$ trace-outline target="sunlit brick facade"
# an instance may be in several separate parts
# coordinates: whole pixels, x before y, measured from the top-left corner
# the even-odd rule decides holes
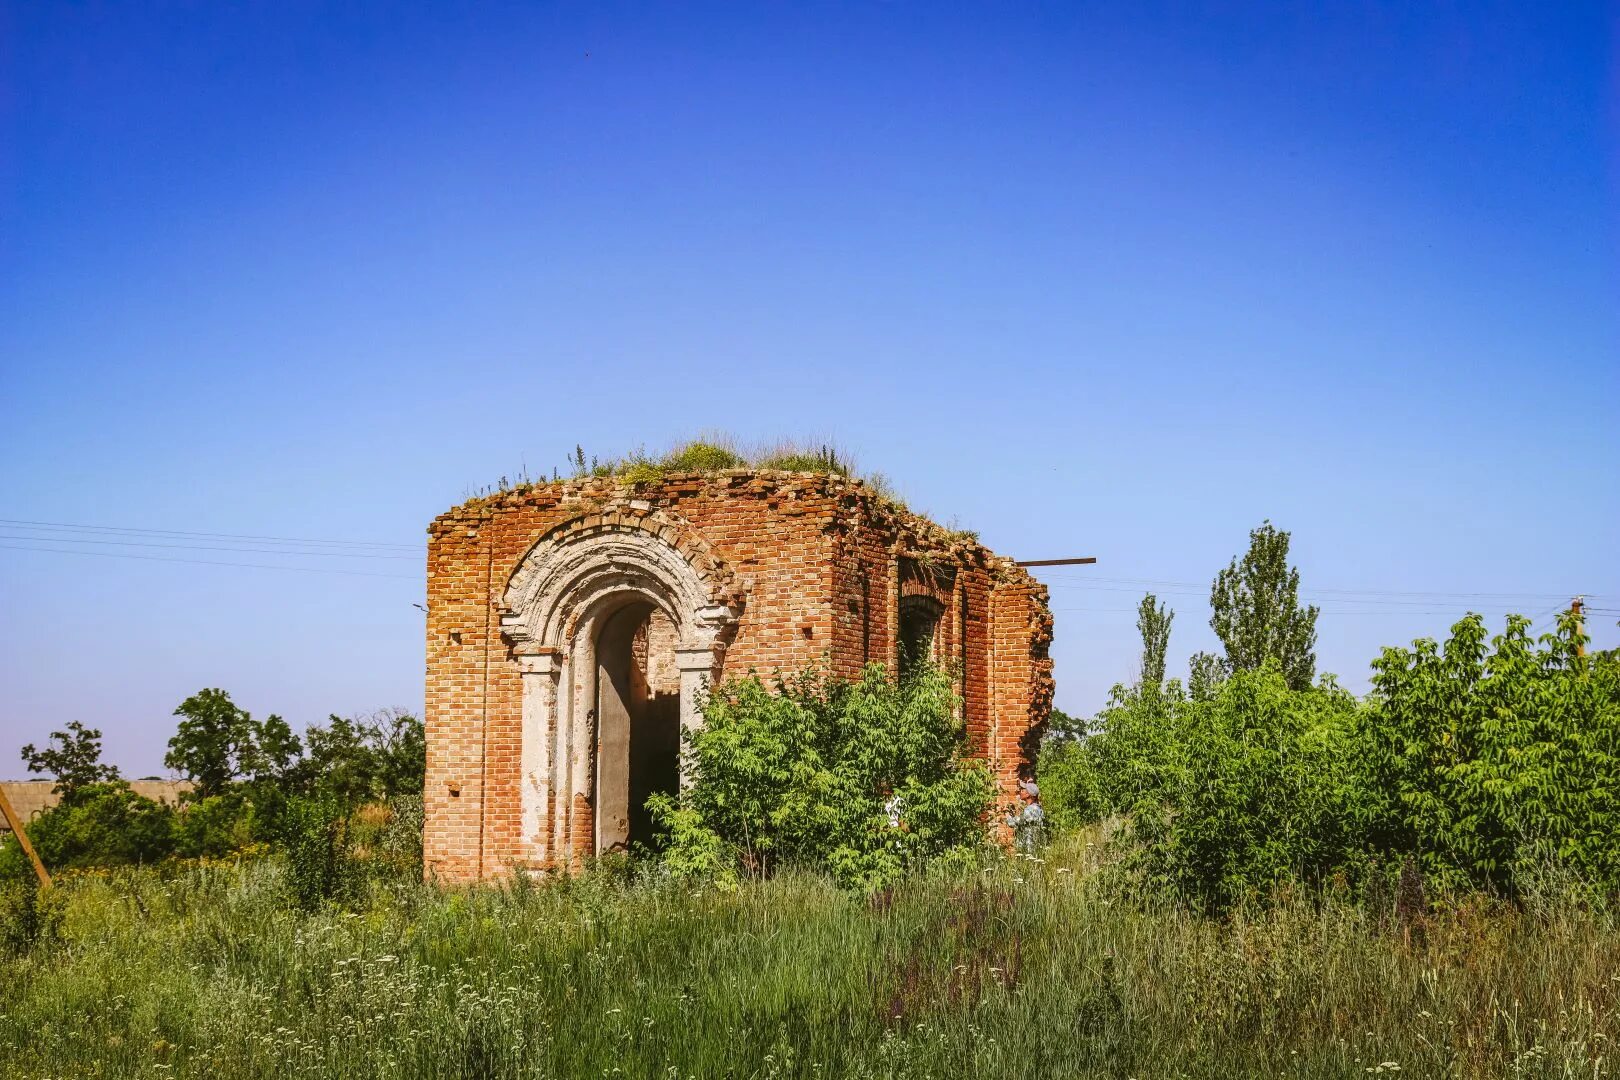
[[[1011,561],[876,496],[861,481],[825,474],[732,470],[716,474],[677,474],[633,487],[614,480],[563,481],[475,499],[440,516],[430,528],[427,632],[425,850],[428,874],[453,882],[485,878],[521,866],[570,866],[595,853],[646,838],[645,795],[677,786],[679,729],[702,721],[696,705],[704,687],[736,674],[796,671],[815,662],[851,678],[870,660],[897,668],[903,656],[924,652],[956,675],[971,751],[991,762],[1006,801],[1015,797],[1051,708],[1047,590]]]

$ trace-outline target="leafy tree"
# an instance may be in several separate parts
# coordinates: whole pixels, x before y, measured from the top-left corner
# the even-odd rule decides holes
[[[310,772],[313,778],[312,789],[317,791],[345,806],[353,806],[371,797],[375,790],[375,761],[365,741],[362,725],[354,720],[332,714],[324,727],[311,725],[306,732]]]
[[[1218,575],[1211,590],[1212,627],[1225,646],[1227,666],[1230,670],[1259,670],[1269,659],[1276,662],[1291,689],[1308,689],[1314,678],[1317,607],[1300,608],[1298,601],[1299,572],[1287,565],[1290,533],[1275,529],[1268,520],[1250,533],[1250,546],[1240,562],[1236,559]]]
[[[182,718],[175,736],[170,739],[164,764],[190,778],[195,786],[191,796],[198,800],[222,794],[233,781],[258,766],[259,752],[255,741],[256,729],[249,714],[234,704],[228,693],[219,689],[205,689],[183,701],[174,713]]]
[[[196,785],[190,801],[198,802],[230,795],[240,783],[245,789],[238,793],[258,809],[259,831],[272,830],[287,797],[314,793],[347,808],[392,795],[420,794],[425,770],[425,736],[421,720],[403,710],[383,710],[366,719],[331,716],[325,726],[311,725],[301,740],[277,714],[257,722],[222,690],[206,689],[187,699],[175,712],[183,718],[170,744],[165,763],[190,777]],[[217,805],[211,817],[221,822],[225,804]],[[246,809],[240,798],[227,804]]]
[[[1443,646],[1424,638],[1408,649],[1388,647],[1373,665],[1374,715],[1367,728],[1363,752],[1379,802],[1371,824],[1375,844],[1383,850],[1417,855],[1429,877],[1454,885],[1516,894],[1546,863],[1561,863],[1601,888],[1620,888],[1620,677],[1620,652],[1584,655],[1586,639],[1574,614],[1564,613],[1555,632],[1531,642],[1528,619],[1511,615],[1504,633],[1488,641],[1482,618],[1472,614],[1457,623]]]
[[[1088,738],[1062,738],[1042,745],[1037,764],[1037,773],[1041,802],[1048,826],[1056,836],[1106,817],[1112,810],[1098,764],[1095,745]]]
[[[1264,896],[1282,882],[1368,881],[1372,859],[1389,868],[1413,860],[1427,880],[1448,888],[1520,895],[1550,871],[1570,874],[1606,895],[1620,885],[1620,651],[1589,654],[1577,618],[1566,613],[1555,632],[1532,642],[1524,618],[1510,616],[1505,632],[1490,639],[1478,615],[1459,621],[1443,646],[1427,639],[1385,651],[1374,664],[1373,694],[1359,703],[1325,675],[1317,686],[1295,689],[1274,657],[1257,670],[1236,669],[1223,678],[1197,679],[1185,699],[1173,681],[1162,695],[1118,687],[1083,739],[1055,741],[1043,748],[1039,774],[1049,817],[1059,830],[1115,813],[1128,814],[1140,868],[1176,893],[1217,910]]]
[[[250,733],[240,763],[243,774],[251,781],[281,784],[298,783],[304,764],[303,747],[299,738],[280,716],[272,714],[262,722],[249,721]]]
[[[1046,733],[1046,741],[1061,740],[1068,740],[1083,737],[1087,730],[1086,718],[1073,716],[1055,707],[1050,712]]]
[[[756,677],[730,682],[707,699],[704,727],[685,734],[692,782],[678,797],[655,796],[648,804],[668,836],[667,863],[678,873],[733,878],[738,874],[765,875],[786,864],[824,868],[846,887],[871,888],[892,880],[914,863],[982,845],[994,786],[984,764],[964,757],[964,739],[949,678],[927,665],[897,684],[875,663],[853,684],[811,671],[768,688]]]
[[[94,784],[118,780],[117,767],[100,762],[102,733],[99,729],[86,727],[81,721],[73,720],[66,725],[66,730],[53,732],[47,745],[41,749],[30,743],[22,748],[21,755],[29,772],[48,774],[57,781],[53,789],[65,802],[74,800],[80,791]]]
[[[1174,615],[1165,605],[1158,604],[1155,595],[1148,592],[1139,605],[1137,625],[1143,644],[1140,682],[1143,687],[1159,687],[1164,681],[1167,646]]]
[[[1182,753],[1178,723],[1184,693],[1177,679],[1162,687],[1114,685],[1107,705],[1085,728],[1084,737],[1045,746],[1036,766],[1042,801],[1054,832],[1060,833],[1114,814],[1129,813],[1143,805],[1158,807],[1180,770]]]
[[[1132,834],[1141,847],[1141,865],[1151,878],[1215,911],[1270,894],[1275,887],[1292,880],[1318,886],[1332,873],[1364,864],[1367,792],[1355,750],[1362,710],[1352,695],[1325,679],[1322,686],[1293,690],[1274,659],[1257,671],[1236,671],[1205,700],[1186,699],[1173,703],[1175,751],[1171,768],[1159,771],[1160,789],[1136,803]]]
[[[1205,651],[1199,651],[1190,658],[1189,671],[1188,694],[1195,701],[1206,701],[1213,697],[1226,674],[1225,665],[1221,657]]]
[[[368,718],[347,718],[331,715],[325,727],[312,726],[307,730],[309,790],[346,808],[370,800],[421,793],[425,769],[425,731],[419,718],[400,710],[382,710]]]
[[[369,739],[378,757],[377,774],[380,796],[390,798],[421,795],[424,786],[426,757],[425,728],[420,718],[404,710],[384,709],[374,714],[368,726]]]

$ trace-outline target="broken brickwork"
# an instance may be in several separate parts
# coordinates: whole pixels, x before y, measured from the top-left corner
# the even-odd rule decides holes
[[[678,786],[678,730],[702,722],[696,705],[704,687],[738,674],[792,672],[818,662],[851,679],[871,660],[895,670],[906,657],[925,653],[957,676],[971,752],[991,763],[1005,803],[1028,773],[1051,706],[1050,617],[1045,589],[1012,561],[877,496],[859,480],[824,474],[739,470],[708,474],[676,474],[632,486],[611,478],[555,482],[472,500],[437,518],[429,529],[424,850],[429,874],[451,881],[476,880],[523,866],[568,867],[591,855],[646,838],[645,795]]]

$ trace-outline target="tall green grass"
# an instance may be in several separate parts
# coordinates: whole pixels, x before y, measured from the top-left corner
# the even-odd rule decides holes
[[[1575,904],[1456,905],[1443,914],[1401,920],[1333,901],[1284,900],[1265,911],[1218,921],[1137,896],[1099,860],[1095,834],[1049,851],[1043,862],[1011,857],[918,878],[868,899],[837,890],[821,878],[788,874],[727,893],[606,870],[580,878],[455,890],[379,882],[352,908],[300,913],[279,862],[257,861],[164,874],[148,870],[77,876],[44,895],[50,923],[33,944],[0,962],[0,1076],[300,1077],[1239,1076],[1609,1076],[1620,1036],[1620,941],[1612,917]]]

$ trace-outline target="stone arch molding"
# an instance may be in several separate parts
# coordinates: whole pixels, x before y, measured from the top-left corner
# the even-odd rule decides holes
[[[721,670],[726,642],[737,623],[726,568],[686,524],[668,515],[633,505],[581,516],[557,526],[538,539],[513,572],[502,599],[501,629],[522,674],[521,825],[527,860],[539,865],[567,866],[596,851],[595,750],[596,641],[604,620],[630,604],[647,603],[663,611],[677,629],[676,661],[681,676],[680,721],[684,729],[702,723],[696,703]]]

